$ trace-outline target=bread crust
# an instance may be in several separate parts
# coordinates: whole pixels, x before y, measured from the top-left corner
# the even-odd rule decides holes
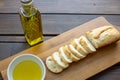
[[[76,49],[82,54],[85,56],[88,54],[90,53],[88,51],[84,49],[84,47],[80,44],[78,39],[74,39],[71,43],[75,48]]]
[[[59,73],[63,71],[63,68],[56,64],[50,55],[49,57],[47,57],[46,61],[46,65],[48,69],[49,70],[54,73]]]
[[[72,63],[72,58],[71,60],[70,55],[66,55],[69,53],[65,52],[64,47],[65,46],[59,48],[59,53],[62,60],[66,63]]]
[[[96,51],[96,50],[92,44],[90,42],[85,36],[81,36],[80,38],[79,36],[79,43],[89,52],[87,53],[92,53]],[[91,48],[92,48],[92,49],[91,50]]]
[[[111,26],[102,26],[104,27],[97,28],[90,31],[86,32],[86,35],[89,40],[95,47],[95,48],[99,48],[107,45],[117,41],[120,39],[120,33],[115,27]]]
[[[69,45],[68,46],[68,47],[72,54],[73,54],[77,57],[81,59],[85,57],[86,56],[77,51],[73,45],[71,44]]]
[[[65,51],[69,53],[70,54],[70,58],[71,58],[73,62],[76,62],[80,60],[80,58],[75,56],[70,50],[68,45],[65,46]]]
[[[62,48],[64,48],[64,52],[65,52],[68,57],[69,55],[69,57],[72,61],[73,62],[74,61],[69,50],[68,49],[68,45],[66,45]]]
[[[60,66],[65,69],[66,68],[70,65],[69,64],[64,62],[61,58],[59,52],[54,52],[52,55],[53,60]]]

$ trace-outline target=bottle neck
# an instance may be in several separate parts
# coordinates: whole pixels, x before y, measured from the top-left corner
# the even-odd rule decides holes
[[[22,14],[26,16],[30,16],[35,14],[37,11],[37,10],[33,5],[31,1],[30,3],[26,4],[23,3],[21,9]]]

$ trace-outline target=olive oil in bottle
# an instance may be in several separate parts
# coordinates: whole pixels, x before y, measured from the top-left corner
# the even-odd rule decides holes
[[[32,0],[21,0],[22,6],[19,10],[20,19],[23,27],[25,37],[29,45],[32,46],[38,43],[43,41],[43,38],[42,25],[41,15],[38,9],[35,8],[32,3]]]

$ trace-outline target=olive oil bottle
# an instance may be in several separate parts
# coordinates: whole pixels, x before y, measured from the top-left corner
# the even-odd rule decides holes
[[[43,37],[42,26],[41,14],[38,9],[34,7],[32,3],[33,3],[32,0],[21,0],[22,6],[19,10],[19,12],[21,23],[23,27],[24,33],[26,40],[30,46],[32,46],[38,43],[43,41]]]

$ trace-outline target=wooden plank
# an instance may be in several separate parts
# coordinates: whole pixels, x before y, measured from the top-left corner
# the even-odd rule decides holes
[[[51,0],[34,0],[34,2],[35,6],[39,8],[42,13],[79,13],[84,14],[82,13],[89,14],[120,14],[120,9],[119,11],[120,7],[119,5],[120,1],[118,0],[108,0],[110,1],[106,0],[56,0],[58,1],[54,0],[50,1]],[[0,3],[0,13],[17,13],[20,6],[20,1],[18,0],[1,0]]]
[[[23,36],[0,36],[0,43],[26,43],[25,37]],[[44,36],[44,41],[45,41],[52,38],[53,37],[55,36]]]
[[[2,75],[0,72],[0,80],[3,80]]]
[[[4,59],[12,55],[14,55],[14,54],[24,50],[30,48],[30,47],[26,42],[24,37],[22,36],[0,36],[0,60]],[[55,36],[45,36],[44,38],[44,42],[45,41],[52,38],[53,37]]]
[[[94,75],[119,62],[120,60],[120,48],[120,42],[119,40],[116,44],[112,44],[103,48],[99,49],[93,54],[91,54],[84,59],[76,63],[71,64],[70,67],[61,73],[59,74],[54,74],[47,70],[46,80],[69,80],[67,79],[75,80],[79,80],[80,77],[82,79],[80,80],[84,80]],[[15,56],[26,53],[30,53],[34,54],[38,56],[45,62],[46,57],[47,57],[53,53],[54,51],[58,50],[59,47],[70,43],[72,39],[73,39],[82,35],[87,31],[101,26],[107,25],[111,25],[111,24],[107,22],[104,18],[100,17],[87,23],[77,27],[62,34],[58,36],[48,40],[43,43],[40,44],[30,48],[15,55],[8,58],[4,60],[0,61],[0,65],[3,65],[1,66],[0,67],[0,71],[2,71],[3,78],[6,80],[7,80],[6,73],[5,69],[6,69],[9,63]],[[99,64],[99,65],[96,64],[100,63]],[[93,27],[88,27],[91,26]],[[79,76],[77,75],[80,74]]]
[[[0,43],[25,43],[26,41],[24,36],[0,36]]]
[[[4,59],[14,54],[29,48],[31,47],[26,43],[0,43],[0,60]]]
[[[120,75],[119,77],[120,73],[120,63],[117,64],[109,68],[94,76],[86,80],[120,80]]]
[[[115,25],[120,26],[120,15],[73,15],[75,14],[71,15],[62,15],[56,14],[52,15],[48,14],[43,14],[42,16],[43,22],[42,20],[43,24],[43,33],[46,34],[52,35],[56,34],[60,34],[75,27],[76,26],[80,25],[90,20],[98,17],[101,16],[105,17],[109,22]],[[18,14],[0,14],[0,35],[11,35],[11,34],[15,36],[18,35],[16,36],[20,35],[23,35],[23,31],[22,29],[21,22],[20,22]]]

